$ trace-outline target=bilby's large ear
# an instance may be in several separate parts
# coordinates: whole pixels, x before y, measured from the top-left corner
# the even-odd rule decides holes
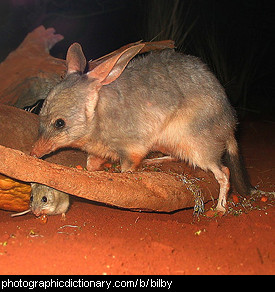
[[[66,58],[67,70],[67,75],[73,73],[78,72],[83,73],[84,69],[85,71],[86,63],[86,59],[84,55],[80,44],[76,43],[74,43],[69,47]]]
[[[88,76],[97,79],[100,83],[102,85],[106,85],[112,82],[118,78],[121,74],[129,62],[144,46],[144,44],[138,44],[128,48],[127,48],[123,51],[111,57],[94,68],[94,69],[87,73]]]

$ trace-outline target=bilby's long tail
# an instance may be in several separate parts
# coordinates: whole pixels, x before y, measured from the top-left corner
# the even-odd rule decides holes
[[[230,172],[230,181],[231,185],[235,191],[236,191],[241,195],[250,195],[254,187],[251,185],[249,177],[243,161],[242,155],[240,154],[237,143],[234,137],[232,137],[227,143],[227,148],[224,157],[224,164],[229,168]]]

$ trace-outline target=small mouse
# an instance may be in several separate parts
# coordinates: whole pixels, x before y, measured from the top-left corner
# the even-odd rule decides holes
[[[33,213],[37,216],[44,215],[53,215],[62,214],[63,219],[65,216],[65,214],[68,210],[70,204],[69,195],[65,193],[44,185],[35,183],[31,183],[31,188],[32,188],[30,200],[30,208]]]

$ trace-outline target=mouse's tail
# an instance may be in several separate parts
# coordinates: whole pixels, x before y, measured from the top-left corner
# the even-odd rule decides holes
[[[241,155],[238,147],[237,142],[234,136],[232,136],[227,142],[225,155],[224,156],[224,164],[229,168],[230,172],[230,182],[233,187],[233,189],[239,193],[241,195],[250,195],[254,187],[251,185],[249,177],[243,161],[242,155]]]

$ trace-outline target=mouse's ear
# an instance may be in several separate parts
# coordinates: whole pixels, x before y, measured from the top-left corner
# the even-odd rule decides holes
[[[79,73],[83,73],[85,69],[86,65],[86,59],[82,50],[82,48],[80,44],[78,43],[73,43],[69,48],[67,52],[66,60],[67,68],[67,75],[69,74],[78,72]]]

